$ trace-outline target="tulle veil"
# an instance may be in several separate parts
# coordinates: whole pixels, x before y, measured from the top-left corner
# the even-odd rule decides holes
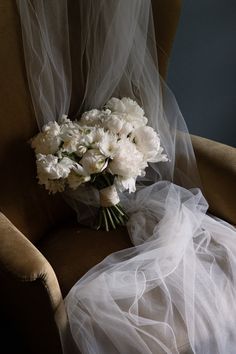
[[[158,73],[157,46],[150,0],[17,0],[22,27],[22,33],[28,81],[39,129],[47,122],[57,120],[65,113],[71,118],[78,117],[85,110],[103,107],[110,97],[131,97],[142,105],[152,127],[157,130],[169,159],[168,163],[151,164],[145,177],[139,179],[136,193],[131,195],[122,194],[122,202],[130,216],[127,227],[134,247],[111,255],[92,269],[74,285],[66,299],[66,307],[72,335],[78,350],[84,353],[158,353],[234,354],[236,346],[236,334],[234,330],[234,320],[236,312],[235,295],[236,259],[235,232],[232,227],[222,221],[206,215],[208,206],[199,188],[200,184],[190,137],[185,123],[174,97]],[[68,352],[66,342],[63,351]]]

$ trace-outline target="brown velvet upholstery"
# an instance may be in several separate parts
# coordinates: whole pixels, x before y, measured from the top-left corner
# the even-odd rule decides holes
[[[50,197],[37,183],[35,176],[35,166],[33,154],[27,141],[37,132],[37,125],[35,120],[25,72],[23,50],[22,46],[21,31],[16,5],[14,0],[2,0],[0,3],[0,41],[1,45],[0,60],[1,95],[0,114],[0,167],[1,173],[0,196],[0,209],[28,238],[34,242],[41,237],[44,232],[49,228],[56,224],[63,216],[69,210],[61,200],[60,196]]]
[[[25,72],[20,25],[16,7],[14,0],[1,0],[0,5],[0,83],[1,87],[0,122],[0,167],[1,171],[0,190],[0,268],[0,313],[4,312],[17,329],[24,340],[26,347],[23,354],[60,354],[61,350],[58,328],[66,328],[66,319],[62,299],[61,288],[64,296],[68,292],[73,283],[91,267],[110,253],[131,246],[125,229],[109,233],[91,231],[74,224],[74,215],[59,196],[49,196],[37,183],[35,176],[35,166],[33,154],[27,142],[37,131]],[[235,154],[233,150],[194,136],[193,140],[206,195],[212,204],[212,210],[236,224],[233,196],[230,192],[229,185],[234,189],[233,180],[235,176]],[[158,42],[159,65],[161,74],[165,76],[170,51],[180,12],[181,0],[153,0],[153,6]],[[76,4],[73,0],[69,0],[69,13],[73,14]],[[72,24],[70,31],[72,40],[76,36]],[[58,317],[54,318],[55,311],[59,308]],[[227,152],[224,157],[223,150]],[[214,177],[214,183],[210,182]]]
[[[68,292],[75,282],[81,277],[93,266],[97,264],[112,252],[127,248],[132,246],[126,228],[121,228],[118,230],[108,232],[100,230],[92,233],[90,229],[79,227],[75,223],[75,225],[61,227],[55,230],[40,241],[38,245],[39,249],[43,253],[50,263],[55,271],[62,291],[63,297],[67,295]]]
[[[210,206],[210,212],[218,216],[235,225],[236,225],[236,148],[197,136],[192,136],[192,140],[203,187],[204,194]]]

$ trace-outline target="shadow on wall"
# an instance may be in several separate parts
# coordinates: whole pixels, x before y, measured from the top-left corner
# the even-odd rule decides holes
[[[183,3],[182,13],[172,54],[169,67],[168,83],[176,97],[188,126],[190,132],[194,134],[225,143],[229,145],[236,146],[236,0],[185,0]]]

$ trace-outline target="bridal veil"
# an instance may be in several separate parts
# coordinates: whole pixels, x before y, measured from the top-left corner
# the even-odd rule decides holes
[[[125,193],[119,197],[130,217],[127,227],[134,247],[112,254],[86,274],[72,288],[65,301],[72,335],[79,351],[83,353],[110,354],[114,353],[131,354],[161,353],[233,354],[236,350],[236,332],[234,328],[236,313],[236,256],[235,231],[231,226],[220,220],[207,215],[207,203],[201,193],[195,159],[189,134],[174,97],[158,73],[157,46],[155,36],[151,0],[67,0],[17,0],[22,26],[23,40],[28,81],[39,129],[47,122],[57,120],[65,113],[71,118],[78,117],[85,110],[103,107],[110,97],[130,97],[142,105],[152,127],[158,131],[163,146],[169,158],[168,163],[150,164],[145,177],[138,179],[137,193],[129,195]],[[70,16],[74,17],[72,26]],[[64,350],[68,352],[66,344]],[[78,94],[77,100],[74,93]]]

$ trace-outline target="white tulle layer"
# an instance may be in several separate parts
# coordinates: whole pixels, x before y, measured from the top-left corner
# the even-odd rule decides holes
[[[189,191],[168,182],[159,182],[137,192],[133,197],[122,201],[131,216],[129,221],[128,228],[134,247],[112,254],[92,269],[74,285],[66,299],[66,305],[71,331],[77,346],[82,353],[111,354],[116,353],[129,354],[166,353],[170,354],[183,353],[212,354],[235,354],[236,350],[236,233],[233,227],[222,221],[206,215],[207,205],[200,191],[196,189]]]

